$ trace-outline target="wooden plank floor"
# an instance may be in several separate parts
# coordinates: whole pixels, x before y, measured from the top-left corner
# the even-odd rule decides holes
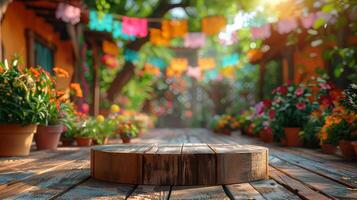
[[[45,151],[33,151],[29,157],[19,158],[0,158],[0,199],[166,199],[257,199],[280,199],[284,200],[291,199],[357,199],[357,162],[344,161],[340,156],[322,154],[319,150],[315,150],[299,148],[283,148],[273,144],[267,145],[258,141],[256,138],[252,138],[235,133],[231,136],[216,135],[205,129],[154,129],[132,141],[136,143],[207,143],[216,144],[220,143],[235,144],[251,144],[269,147],[270,159],[270,179],[256,182],[228,185],[224,185],[205,187],[130,185],[124,185],[98,181],[90,178],[89,148],[60,148],[57,152]]]

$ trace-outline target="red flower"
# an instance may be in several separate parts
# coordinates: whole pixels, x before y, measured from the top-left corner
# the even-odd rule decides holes
[[[319,102],[320,104],[325,106],[329,106],[333,104],[333,98],[331,96],[327,95],[325,96],[321,96],[319,100]]]
[[[280,86],[278,87],[274,90],[273,91],[273,95],[275,93],[279,93],[283,95],[285,95],[288,91],[286,87],[284,86]]]
[[[270,110],[269,113],[269,117],[270,119],[274,119],[276,115],[276,111],[274,110]]]
[[[295,105],[298,110],[304,110],[306,108],[306,104],[304,102],[300,102]]]
[[[271,100],[263,100],[264,107],[266,108],[270,108],[272,103]]]
[[[297,96],[301,96],[304,92],[304,88],[298,88],[295,92],[296,97]]]

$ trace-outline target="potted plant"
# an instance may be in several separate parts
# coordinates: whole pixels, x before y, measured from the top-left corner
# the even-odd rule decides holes
[[[64,91],[56,90],[56,80],[47,72],[43,72],[36,81],[37,86],[42,92],[42,97],[46,99],[49,102],[47,106],[47,114],[45,118],[41,122],[37,129],[37,134],[35,134],[35,139],[36,145],[38,150],[42,150],[47,149],[56,150],[59,142],[60,137],[63,131],[63,126],[61,122],[61,110],[63,107],[62,105],[67,99]],[[58,77],[63,77],[67,78],[69,77],[68,73],[64,70],[59,68],[53,68],[57,78]],[[32,69],[35,70],[42,71],[42,69]]]
[[[96,118],[96,120],[98,124],[98,131],[95,135],[94,140],[93,139],[94,144],[108,144],[108,140],[110,136],[114,135],[118,125],[117,120],[114,118],[107,117],[106,119],[103,115],[98,115]]]
[[[79,125],[78,133],[77,131],[74,136],[77,146],[90,146],[92,145],[93,137],[94,139],[99,129],[97,120],[92,117],[90,117],[85,120],[82,121]]]
[[[284,128],[284,135],[281,139],[285,139],[287,146],[302,146],[302,141],[300,137],[300,133],[304,124],[308,121],[309,114],[311,113],[313,106],[307,97],[311,96],[307,87],[302,84],[298,85],[292,84],[284,84],[286,85],[280,86],[273,91],[274,97],[272,107],[276,114],[275,120]]]
[[[350,138],[351,140],[355,140],[351,142],[351,143],[354,149],[356,156],[357,154],[357,84],[351,84],[344,92],[344,97],[341,101],[342,105],[350,112],[350,119],[349,119],[351,123]]]
[[[75,111],[75,107],[74,103],[67,101],[61,105],[61,109],[62,111],[61,115],[63,115],[62,119],[61,119],[64,129],[63,134],[62,134],[60,139],[62,143],[63,146],[73,146],[75,141],[74,139],[74,135],[78,132],[79,127],[80,119],[85,117],[80,113]]]
[[[130,143],[131,139],[137,135],[139,130],[138,129],[134,124],[129,121],[125,122],[121,122],[118,127],[118,133],[119,133],[121,138],[124,144],[125,143]]]
[[[337,146],[340,138],[340,130],[336,129],[339,126],[335,126],[336,120],[335,118],[331,116],[327,116],[324,126],[321,128],[320,133],[320,141],[321,147],[323,152],[327,154],[335,154],[337,150]]]
[[[46,108],[48,104],[48,99],[43,98],[42,93],[37,86],[37,79],[41,77],[43,72],[31,68],[27,68],[20,70],[17,60],[13,61],[10,67],[5,59],[5,63],[0,63],[0,144],[0,156],[24,156],[29,154],[32,140],[37,128],[37,123],[44,119],[48,112]]]
[[[319,146],[319,134],[324,123],[322,112],[319,110],[314,110],[311,114],[308,121],[304,127],[302,132],[300,132],[300,137],[302,138],[304,145],[305,146],[309,148],[318,148]],[[327,148],[331,146],[331,144],[322,143],[323,147],[323,152],[327,144]]]

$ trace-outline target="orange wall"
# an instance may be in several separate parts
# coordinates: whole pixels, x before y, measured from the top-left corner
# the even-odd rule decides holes
[[[294,53],[294,82],[297,83],[308,80],[313,76],[317,76],[316,71],[318,68],[323,69],[325,65],[324,66],[324,61],[322,56],[323,54],[321,47],[309,47],[309,45],[304,48]]]
[[[15,1],[9,5],[6,11],[3,23],[1,24],[2,28],[2,41],[4,45],[4,54],[5,58],[9,59],[15,54],[20,55],[24,63],[26,66],[27,58],[26,41],[25,30],[30,29],[50,43],[54,44],[56,46],[55,57],[54,55],[55,66],[62,68],[69,72],[70,75],[72,75],[74,67],[73,49],[70,41],[61,41],[58,33],[56,33],[51,25],[45,22],[43,18],[37,17],[33,11],[26,8],[23,3]],[[70,78],[61,78],[58,82],[58,87],[63,88],[67,87],[70,81]]]

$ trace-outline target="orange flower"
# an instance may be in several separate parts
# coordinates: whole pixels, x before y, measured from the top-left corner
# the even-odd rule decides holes
[[[83,93],[81,88],[79,84],[77,83],[72,83],[70,84],[70,88],[73,92],[74,90],[75,95],[78,97],[83,97]]]
[[[32,67],[31,66],[30,71],[35,77],[39,77],[40,76],[40,72],[36,69]]]
[[[64,78],[69,78],[69,73],[65,70],[61,68],[56,67],[54,68],[53,69],[53,70],[56,75],[56,76]]]

